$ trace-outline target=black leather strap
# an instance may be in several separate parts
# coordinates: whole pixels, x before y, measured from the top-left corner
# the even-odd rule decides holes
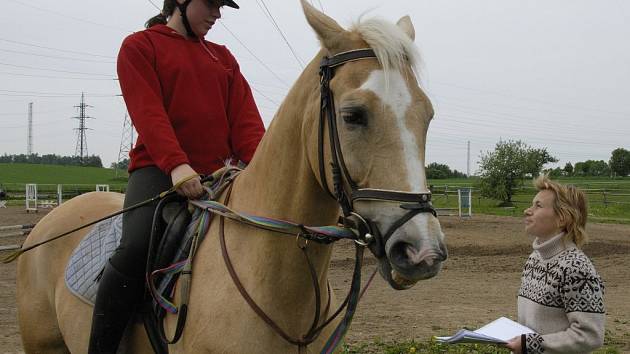
[[[343,52],[330,57],[323,57],[320,64],[320,116],[318,142],[319,168],[321,185],[324,190],[338,201],[343,213],[344,224],[358,224],[352,217],[353,214],[363,219],[358,228],[360,235],[358,239],[368,246],[377,257],[384,256],[384,245],[388,238],[399,228],[419,213],[430,213],[437,217],[437,213],[430,202],[431,198],[431,193],[411,193],[387,190],[369,189],[360,189],[351,177],[344,161],[341,145],[337,128],[336,112],[334,104],[334,96],[330,86],[336,67],[348,62],[365,59],[377,58],[375,52],[369,48]],[[353,203],[358,200],[377,200],[397,202],[401,203],[400,207],[409,211],[393,224],[383,238],[375,223],[355,213]],[[327,123],[329,131],[328,135],[330,147],[331,169],[333,185],[332,192],[327,183],[324,155],[324,131]]]
[[[180,4],[179,2],[175,1],[175,3],[180,11],[181,17],[182,17],[182,21],[189,37],[196,38],[196,34],[193,32],[190,24],[187,17],[186,10],[188,6],[192,0],[185,0],[184,2]]]
[[[426,203],[431,201],[431,193],[411,193],[386,190],[372,189],[359,189],[352,192],[352,202],[359,200],[382,200],[397,201],[407,203]]]
[[[357,60],[369,58],[376,58],[375,52],[371,49],[367,48],[365,49],[354,50],[340,53],[339,53],[331,57],[324,57],[321,62],[320,68],[324,67],[328,67],[333,68],[337,66],[341,65],[347,62]]]

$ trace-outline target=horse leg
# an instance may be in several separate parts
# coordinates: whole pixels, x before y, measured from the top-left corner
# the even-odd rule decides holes
[[[32,281],[18,281],[16,290],[18,310],[18,320],[23,347],[25,353],[71,353],[65,343],[57,322],[57,316],[52,303],[49,297],[54,295],[50,290],[42,289],[44,281],[38,282],[33,280],[38,279],[37,274],[30,274],[36,272],[36,268],[27,264],[34,258],[23,255],[19,260],[18,270],[17,275],[18,279],[29,279]]]

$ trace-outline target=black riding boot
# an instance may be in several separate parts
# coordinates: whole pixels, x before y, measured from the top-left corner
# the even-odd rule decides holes
[[[137,279],[129,277],[121,273],[112,266],[108,260],[106,265],[99,285],[94,308],[90,340],[88,354],[113,354],[117,351],[121,338],[137,304],[141,301],[144,293],[144,283],[143,279]]]

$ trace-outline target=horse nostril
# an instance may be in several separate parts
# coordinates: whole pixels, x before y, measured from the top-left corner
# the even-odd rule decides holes
[[[394,244],[390,250],[389,255],[390,262],[398,266],[404,267],[410,265],[409,256],[409,249],[413,249],[410,243],[403,242],[398,242]]]
[[[390,250],[389,255],[389,259],[392,264],[400,268],[412,268],[419,265],[424,262],[426,265],[431,266],[436,262],[441,262],[446,259],[446,253],[441,249],[437,250],[432,248],[424,248],[418,251],[412,244],[401,241],[394,244]]]

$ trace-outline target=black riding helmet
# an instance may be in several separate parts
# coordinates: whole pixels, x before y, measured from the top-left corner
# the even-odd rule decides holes
[[[181,14],[184,26],[186,29],[188,36],[192,37],[196,37],[190,25],[187,17],[186,10],[188,6],[192,0],[186,0],[182,3],[177,2],[177,0],[173,0],[179,9]],[[207,0],[210,5],[218,3],[222,6],[226,6],[234,8],[239,10],[239,7],[234,0]]]

